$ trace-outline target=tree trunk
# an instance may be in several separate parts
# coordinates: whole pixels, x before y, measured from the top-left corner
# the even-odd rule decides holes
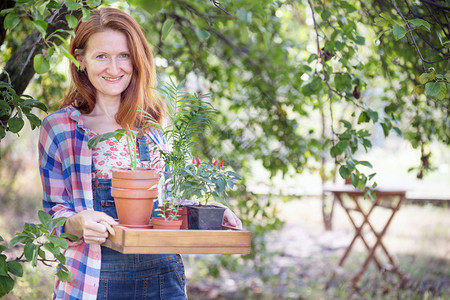
[[[8,81],[6,72],[8,73],[11,81],[11,85],[17,94],[22,94],[35,74],[34,65],[33,67],[34,56],[45,50],[46,46],[40,32],[35,30],[28,36],[11,56],[7,62],[3,72],[0,76],[0,81],[6,82]],[[46,20],[48,24],[47,31],[47,36],[59,29],[68,30],[69,28],[65,17],[68,12],[65,6],[61,9],[55,10]],[[76,11],[71,11],[71,14],[80,19],[82,13],[80,9]],[[4,125],[11,116],[3,116],[0,120]],[[70,34],[62,31],[57,33],[65,39]],[[52,38],[51,41],[58,45],[63,42],[57,38]],[[2,3],[1,5],[7,5],[7,3]],[[2,33],[0,29],[0,36]]]

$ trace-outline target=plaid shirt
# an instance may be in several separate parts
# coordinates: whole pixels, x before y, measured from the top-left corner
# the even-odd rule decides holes
[[[40,131],[39,146],[39,155],[40,171],[43,188],[43,207],[53,218],[64,217],[69,217],[83,210],[93,210],[92,175],[92,154],[88,144],[89,139],[87,129],[83,124],[80,112],[72,107],[67,107],[49,115],[43,120]],[[101,262],[101,246],[96,244],[86,244],[82,239],[78,242],[70,242],[69,247],[65,252],[66,266],[73,275],[73,279],[69,282],[62,282],[56,277],[53,299],[96,299],[99,282]],[[164,140],[156,134],[149,135],[158,145],[165,149]],[[63,226],[56,229],[59,236],[63,231]]]

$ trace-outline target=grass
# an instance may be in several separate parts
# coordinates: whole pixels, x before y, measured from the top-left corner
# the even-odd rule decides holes
[[[450,299],[450,234],[448,230],[450,226],[449,209],[429,206],[424,207],[409,205],[403,206],[394,219],[383,241],[402,271],[407,275],[408,286],[402,290],[396,283],[397,278],[387,273],[383,276],[377,270],[375,265],[371,263],[359,282],[359,290],[355,291],[351,288],[351,280],[368,254],[362,243],[356,243],[343,267],[338,270],[336,277],[328,289],[325,288],[330,277],[354,232],[346,216],[340,207],[336,207],[333,219],[333,231],[324,231],[322,223],[319,200],[306,198],[282,204],[280,215],[286,222],[285,228],[280,232],[268,235],[266,239],[272,256],[264,262],[240,260],[240,256],[234,256],[241,267],[235,266],[237,272],[222,270],[218,279],[210,276],[215,270],[210,266],[226,256],[211,255],[202,256],[190,255],[184,256],[188,281],[188,292],[191,299],[360,299]],[[44,299],[50,297],[54,280],[54,268],[40,265],[36,270],[27,264],[23,278],[18,279],[15,290],[4,299]],[[11,239],[12,232],[20,230],[24,220],[35,222],[37,217],[29,213],[17,215],[14,211],[3,210],[0,219],[0,234],[7,240]],[[388,215],[383,210],[376,210],[372,216],[377,228]],[[378,252],[380,259],[385,258]],[[262,271],[256,272],[258,266]]]
[[[188,290],[192,299],[353,299],[450,299],[450,259],[449,255],[450,235],[450,221],[448,208],[404,205],[394,218],[383,241],[384,244],[408,280],[407,287],[401,288],[397,277],[390,272],[380,273],[374,263],[370,263],[368,268],[359,281],[358,289],[354,290],[351,285],[351,280],[367,257],[367,252],[362,242],[356,242],[342,268],[336,269],[339,260],[353,236],[354,230],[341,207],[336,207],[332,231],[324,231],[320,213],[320,201],[316,199],[303,199],[289,202],[283,205],[282,217],[287,221],[283,231],[267,237],[271,244],[271,250],[277,253],[273,258],[270,265],[264,268],[263,276],[245,268],[236,273],[223,271],[217,280],[206,276],[199,277],[195,260],[190,260],[186,265],[191,279]],[[382,210],[375,210],[371,220],[377,229],[381,227],[389,214]],[[377,256],[382,263],[387,261],[383,252],[377,250]],[[327,290],[326,286],[335,268],[337,274]],[[368,239],[372,244],[374,239]]]

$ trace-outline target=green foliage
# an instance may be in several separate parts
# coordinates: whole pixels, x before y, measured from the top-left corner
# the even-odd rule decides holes
[[[100,5],[102,1],[86,1],[85,5],[82,0],[75,0],[65,1],[61,3],[54,1],[33,0],[23,1],[15,0],[12,7],[7,8],[0,11],[0,16],[4,16],[2,27],[6,32],[6,39],[9,40],[8,47],[25,31],[31,34],[33,30],[37,30],[41,36],[39,43],[44,45],[42,51],[33,51],[28,54],[33,63],[34,71],[38,74],[45,74],[49,72],[51,68],[51,62],[55,56],[64,56],[78,67],[78,63],[68,51],[68,45],[67,36],[73,35],[73,29],[76,25],[79,19],[73,14],[77,10],[81,10],[83,19],[89,18],[90,13],[89,9]],[[7,131],[18,134],[24,125],[24,119],[27,118],[33,130],[40,125],[40,121],[38,117],[29,111],[34,107],[46,112],[45,104],[30,97],[16,92],[15,87],[17,83],[9,81],[9,75],[3,70],[4,75],[8,78],[8,81],[0,81],[0,91],[3,95],[0,99],[0,140],[3,139]],[[66,8],[65,16],[69,29],[62,29],[60,24],[54,31],[49,31],[49,25],[55,17],[55,10],[61,10]],[[20,103],[25,101],[27,101],[25,107]],[[54,29],[54,23],[50,25]]]
[[[131,170],[137,170],[137,152],[136,137],[139,132],[130,128],[121,128],[111,132],[105,133],[101,135],[96,136],[92,138],[88,141],[88,146],[91,148],[97,145],[99,142],[107,140],[114,137],[118,141],[125,136],[127,144],[128,151],[131,164],[130,166]]]
[[[61,252],[62,249],[68,249],[68,239],[75,241],[79,239],[75,236],[65,233],[59,237],[55,236],[55,232],[56,228],[62,226],[67,218],[63,218],[52,219],[50,215],[43,211],[39,211],[38,216],[41,223],[37,224],[25,223],[22,232],[16,233],[7,246],[0,245],[0,297],[2,297],[11,291],[14,287],[15,277],[23,277],[23,268],[21,263],[26,262],[31,262],[32,266],[36,267],[38,261],[47,262],[58,262],[58,267],[57,276],[64,281],[72,279],[72,273],[64,266],[65,262],[65,257]],[[1,253],[9,248],[11,249],[22,243],[24,246],[22,255],[14,260],[7,261],[7,256]],[[48,260],[46,253],[48,252],[54,257]],[[4,241],[0,235],[0,242]]]
[[[204,130],[212,125],[211,118],[216,112],[208,101],[210,94],[196,94],[192,95],[180,91],[186,81],[182,81],[177,85],[171,79],[170,82],[161,84],[158,90],[165,100],[168,122],[163,126],[156,121],[151,114],[143,112],[149,127],[157,129],[170,146],[170,149],[156,148],[160,155],[155,157],[153,163],[163,162],[166,166],[160,186],[164,195],[164,202],[174,209],[179,205],[181,200],[195,196],[206,203],[212,195],[218,201],[223,201],[221,197],[228,186],[232,187],[238,176],[230,171],[226,171],[214,165],[206,164],[201,164],[199,157],[197,166],[189,164],[191,157],[195,163],[196,161],[191,152],[191,148],[197,143],[204,134]],[[159,215],[164,216],[164,212]]]
[[[233,189],[235,182],[243,179],[239,175],[232,171],[227,171],[223,166],[223,161],[219,164],[217,160],[212,163],[208,162],[200,162],[200,159],[194,157],[192,163],[187,165],[183,170],[185,179],[181,186],[181,190],[183,191],[183,199],[189,199],[193,196],[202,204],[207,205],[209,200],[211,197],[218,202],[223,202],[228,195],[227,190],[229,189]]]
[[[26,117],[30,123],[31,128],[34,129],[40,126],[41,121],[32,111],[33,107],[45,112],[46,112],[47,108],[43,103],[38,101],[27,95],[18,95],[12,86],[8,75],[8,82],[0,82],[0,90],[1,94],[0,105],[0,117],[9,116],[7,124],[1,124],[0,129],[0,140],[5,136],[7,131],[18,134],[22,129],[24,125],[23,119]]]

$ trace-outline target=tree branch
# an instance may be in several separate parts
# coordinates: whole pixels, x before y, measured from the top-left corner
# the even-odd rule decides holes
[[[450,7],[443,5],[440,4],[433,1],[427,0],[419,0],[422,2],[435,6],[441,9],[448,10],[450,11]]]
[[[6,64],[3,72],[0,76],[0,81],[7,81],[6,71],[10,75],[11,81],[11,85],[18,94],[22,94],[25,89],[28,85],[35,73],[33,65],[33,59],[35,55],[41,53],[45,46],[44,41],[40,32],[35,31],[27,37],[12,55]],[[65,17],[68,12],[65,6],[63,8],[54,12],[48,19],[47,36],[53,33],[58,29],[68,30],[69,28]],[[82,14],[81,10],[71,12],[75,17],[79,18]],[[51,41],[58,45],[62,43],[62,41],[56,38]],[[64,38],[70,35],[66,32],[61,32],[58,34]]]
[[[333,125],[333,112],[332,107],[333,101],[332,90],[328,80],[328,75],[326,71],[325,59],[324,58],[320,47],[318,30],[317,27],[317,22],[316,22],[314,9],[310,0],[308,0],[308,4],[309,4],[311,10],[315,33],[316,33],[316,42],[319,56],[322,66],[322,71],[324,76],[324,80],[328,88],[328,95],[330,103],[330,110],[331,126],[332,136],[331,140],[334,147],[334,141],[335,133]]]
[[[423,57],[421,53],[413,36],[412,31],[407,20],[404,16],[400,11],[397,6],[395,2],[395,0],[391,0],[391,2],[394,8],[401,17],[405,23],[414,46],[416,49],[421,59],[422,63],[423,70],[426,74],[427,72],[425,64],[426,63],[432,64],[431,63],[431,62],[426,61]]]

